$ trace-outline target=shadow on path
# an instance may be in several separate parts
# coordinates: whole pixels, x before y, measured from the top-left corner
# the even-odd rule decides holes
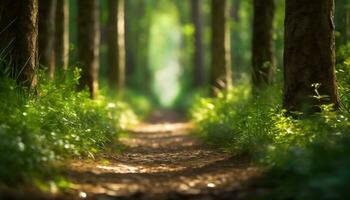
[[[251,164],[248,159],[241,157],[232,157],[232,155],[204,145],[195,137],[191,135],[192,125],[184,120],[181,115],[171,112],[157,112],[145,122],[130,130],[130,137],[122,138],[121,142],[129,147],[123,154],[108,155],[105,159],[109,162],[81,161],[75,161],[67,168],[66,175],[77,186],[76,190],[82,195],[86,194],[88,199],[108,200],[113,199],[243,199],[250,191],[244,192],[247,188],[247,184],[261,175],[261,170]]]
[[[75,184],[72,188],[57,196],[49,196],[34,191],[22,190],[8,191],[3,189],[0,193],[0,199],[12,200],[23,199],[64,200],[85,199],[108,200],[118,199],[133,200],[181,200],[185,199],[202,200],[254,199],[268,191],[263,187],[265,181],[261,181],[262,170],[252,165],[246,157],[233,156],[217,149],[213,149],[203,144],[191,133],[193,126],[177,113],[171,112],[157,111],[148,120],[131,129],[129,137],[119,139],[128,149],[122,154],[113,153],[106,155],[101,160],[75,160],[65,166],[64,176]]]

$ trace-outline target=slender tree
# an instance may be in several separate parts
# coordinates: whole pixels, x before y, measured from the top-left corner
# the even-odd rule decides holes
[[[67,0],[57,0],[56,19],[56,36],[55,40],[56,60],[56,66],[62,68],[64,69],[62,70],[67,70],[69,61],[69,1]]]
[[[1,70],[6,70],[9,66],[11,69],[11,76],[19,83],[29,88],[34,89],[36,88],[37,82],[36,70],[38,65],[38,48],[37,44],[38,28],[38,0],[29,0],[25,1],[21,0],[0,0],[0,51],[0,60]]]
[[[56,6],[57,0],[39,0],[39,55],[39,59],[40,65],[45,67],[50,78],[53,78],[55,69],[55,27]]]
[[[233,0],[231,4],[231,9],[230,16],[234,25],[231,30],[231,47],[232,65],[237,72],[241,72],[243,68],[243,56],[241,51],[241,47],[239,44],[242,40],[242,30],[240,29],[240,25],[242,21],[240,14],[240,11],[242,7],[242,3],[241,0]],[[235,75],[239,75],[239,73],[235,73]]]
[[[125,22],[124,15],[124,0],[109,0],[109,6],[108,29],[108,70],[107,68],[109,86],[114,89],[117,88],[118,95],[121,95],[122,91],[124,87],[125,77],[125,30],[124,26]]]
[[[204,66],[203,37],[203,33],[202,35],[203,29],[203,17],[202,8],[200,2],[200,0],[191,0],[192,15],[192,19],[195,29],[195,33],[194,38],[195,42],[194,47],[195,47],[194,58],[194,62],[195,86],[198,87],[202,87],[204,83]]]
[[[284,108],[290,111],[302,111],[308,113],[318,111],[318,105],[323,104],[333,104],[336,109],[339,105],[335,73],[335,43],[333,17],[333,0],[286,0],[285,37],[284,64]],[[323,98],[314,98],[315,95],[319,97],[325,96]]]
[[[148,54],[149,50],[149,44],[151,21],[152,16],[151,11],[155,4],[155,1],[150,0],[148,1],[125,1],[125,7],[126,5],[125,14],[125,27],[126,35],[125,33],[126,47],[126,84],[134,89],[136,89],[148,95],[152,95],[151,88],[151,84],[144,84],[146,83],[150,83],[151,77]]]
[[[232,83],[231,64],[230,39],[230,33],[228,21],[229,15],[229,11],[228,0],[212,0],[211,2],[212,22],[211,20],[212,36],[212,52],[211,75],[210,81],[212,87],[211,94],[214,95],[219,91],[216,90],[225,90],[231,87]]]
[[[241,18],[239,14],[239,13],[241,6],[241,0],[233,0],[231,8],[231,16],[236,23],[239,22],[240,22]]]
[[[337,42],[339,45],[344,44],[345,44],[350,41],[350,1],[348,0],[336,0],[335,2],[335,6],[336,10],[335,17],[336,30],[339,34],[337,38]]]
[[[78,0],[78,50],[77,50],[79,65],[82,68],[82,72],[79,87],[81,90],[87,86],[89,88],[90,94],[92,99],[96,98],[98,90],[98,74],[99,70],[100,40],[100,23],[99,0]]]
[[[273,82],[274,76],[275,67],[274,48],[273,36],[274,30],[274,26],[275,4],[275,0],[253,0],[253,7],[254,12],[253,23],[252,49],[252,68],[253,66],[252,75],[253,84],[255,90],[261,90],[269,84]]]

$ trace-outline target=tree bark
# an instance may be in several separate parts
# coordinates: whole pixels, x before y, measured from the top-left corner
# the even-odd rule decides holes
[[[195,33],[194,38],[195,42],[194,47],[195,47],[194,54],[194,64],[195,86],[198,87],[202,87],[204,84],[204,67],[203,36],[203,17],[202,8],[200,3],[199,1],[201,0],[191,0],[192,10],[192,19],[195,29]]]
[[[136,90],[146,95],[152,96],[151,84],[144,84],[146,83],[150,83],[151,77],[148,54],[149,48],[150,29],[151,23],[151,16],[150,11],[153,7],[154,2],[142,1],[125,1],[126,5],[126,9],[125,18],[126,22],[125,24],[126,32],[125,36],[126,44],[126,84]],[[141,49],[138,47],[142,47]]]
[[[47,72],[50,78],[53,78],[55,69],[55,27],[56,5],[56,0],[39,0],[39,61],[41,66],[47,68]]]
[[[241,6],[241,0],[234,0],[232,3],[231,12],[231,16],[236,23],[240,22],[241,20],[240,13],[239,13]]]
[[[11,77],[13,78],[22,85],[35,90],[37,85],[37,80],[36,71],[38,64],[38,48],[37,44],[38,28],[38,0],[29,0],[25,1],[21,0],[1,0],[0,5],[0,52],[2,60],[0,60],[1,69],[10,68],[11,70]]]
[[[124,87],[125,79],[125,29],[124,24],[125,26],[124,7],[124,0],[109,0],[109,6],[108,29],[108,67],[107,71],[108,75],[107,75],[110,88],[117,89],[117,94],[121,95]]]
[[[272,83],[274,79],[275,65],[273,36],[274,30],[275,1],[276,0],[254,0],[253,5],[254,14],[253,19],[252,57],[252,77],[254,88],[254,90],[259,90],[264,89],[268,85]]]
[[[94,99],[97,97],[98,87],[99,60],[100,52],[100,19],[99,4],[99,0],[78,0],[78,48],[77,53],[79,64],[82,70],[79,88],[83,89],[87,86],[89,89],[91,98]]]
[[[336,31],[340,34],[337,38],[336,43],[337,41],[337,46],[343,45],[350,41],[350,2],[347,0],[337,0],[335,1],[335,5],[336,11],[335,16]]]
[[[283,105],[286,110],[291,111],[301,111],[307,114],[312,113],[319,110],[318,106],[322,104],[334,104],[334,108],[338,108],[339,104],[335,73],[335,43],[333,17],[333,0],[287,0],[286,5],[284,65],[284,98]],[[317,90],[320,95],[325,95],[328,97],[319,99],[312,97],[316,95],[314,84],[319,84]]]
[[[63,69],[65,72],[68,68],[69,62],[69,1],[67,0],[57,0],[56,19],[56,36],[55,40],[56,58],[56,66]]]
[[[232,70],[236,70],[235,76],[233,77],[240,77],[241,72],[245,70],[243,69],[247,66],[243,63],[244,59],[241,50],[240,52],[241,47],[240,43],[242,43],[242,35],[246,34],[242,32],[241,28],[242,20],[240,15],[240,11],[242,8],[242,1],[240,0],[232,0],[230,12],[230,16],[232,20],[231,24],[233,24],[233,28],[231,28],[231,46],[232,66]]]
[[[211,23],[212,33],[212,51],[211,72],[211,76],[210,80],[212,89],[210,94],[215,95],[221,90],[221,91],[229,89],[232,85],[231,61],[230,44],[230,33],[228,20],[229,16],[229,8],[227,0],[212,0],[211,3],[212,19]]]

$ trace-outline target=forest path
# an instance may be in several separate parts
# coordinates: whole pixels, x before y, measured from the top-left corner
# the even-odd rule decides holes
[[[240,157],[234,157],[230,154],[209,147],[203,144],[191,134],[192,126],[189,122],[183,121],[176,113],[168,112],[157,112],[147,121],[130,130],[129,137],[120,139],[122,143],[128,146],[127,150],[121,154],[106,155],[104,161],[75,161],[68,167],[66,175],[76,186],[76,191],[79,191],[81,197],[87,197],[87,199],[109,200],[116,199],[231,199],[242,199],[253,190],[251,186],[247,187],[247,183],[256,178],[262,173],[259,169],[250,164],[248,160]]]

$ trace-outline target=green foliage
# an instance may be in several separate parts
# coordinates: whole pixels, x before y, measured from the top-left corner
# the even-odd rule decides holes
[[[338,61],[337,70],[337,77],[339,84],[339,92],[342,103],[342,107],[346,110],[346,112],[350,113],[350,74],[350,59],[349,55],[350,51],[350,43],[347,44],[342,46],[341,46],[337,52],[337,63]]]
[[[152,97],[148,97],[135,90],[126,90],[125,93],[124,99],[132,109],[139,118],[141,118],[145,117],[149,115],[153,106],[154,102],[150,99]]]
[[[277,84],[260,93],[253,95],[247,81],[240,84],[226,95],[222,94],[217,98],[200,99],[193,107],[191,113],[200,134],[205,140],[212,144],[230,151],[235,154],[248,154],[258,163],[268,167],[271,173],[269,179],[273,179],[275,189],[270,199],[345,199],[349,196],[347,189],[350,185],[350,160],[349,156],[350,150],[350,113],[348,112],[349,100],[350,79],[349,66],[345,60],[338,68],[339,90],[341,95],[344,109],[340,111],[332,111],[332,105],[321,105],[322,112],[309,116],[304,116],[300,113],[296,113],[293,117],[287,115],[281,107],[281,84]]]
[[[0,118],[0,182],[14,183],[20,180],[25,181],[32,177],[46,172],[50,172],[53,163],[69,158],[76,157],[93,157],[122,132],[123,127],[132,121],[129,119],[135,119],[132,113],[126,105],[120,102],[110,102],[102,98],[95,101],[90,100],[87,92],[76,92],[76,86],[79,76],[79,71],[74,69],[74,72],[66,74],[67,77],[59,76],[53,81],[46,80],[46,74],[42,73],[40,76],[39,95],[31,95],[18,88],[16,83],[2,74],[0,78],[1,83],[0,94],[1,99],[0,106],[1,111]]]
[[[272,118],[271,113],[279,109],[277,105],[280,98],[278,97],[280,92],[275,88],[270,88],[269,92],[263,93],[258,96],[254,97],[251,95],[251,90],[247,81],[242,82],[226,95],[220,94],[218,98],[208,99],[200,99],[198,103],[191,109],[192,116],[198,126],[200,132],[206,140],[214,144],[218,144],[237,153],[252,153],[258,151],[258,149],[271,141],[271,138],[265,136],[270,132],[269,127],[271,127],[272,120],[266,120]],[[277,93],[271,97],[270,93]]]

